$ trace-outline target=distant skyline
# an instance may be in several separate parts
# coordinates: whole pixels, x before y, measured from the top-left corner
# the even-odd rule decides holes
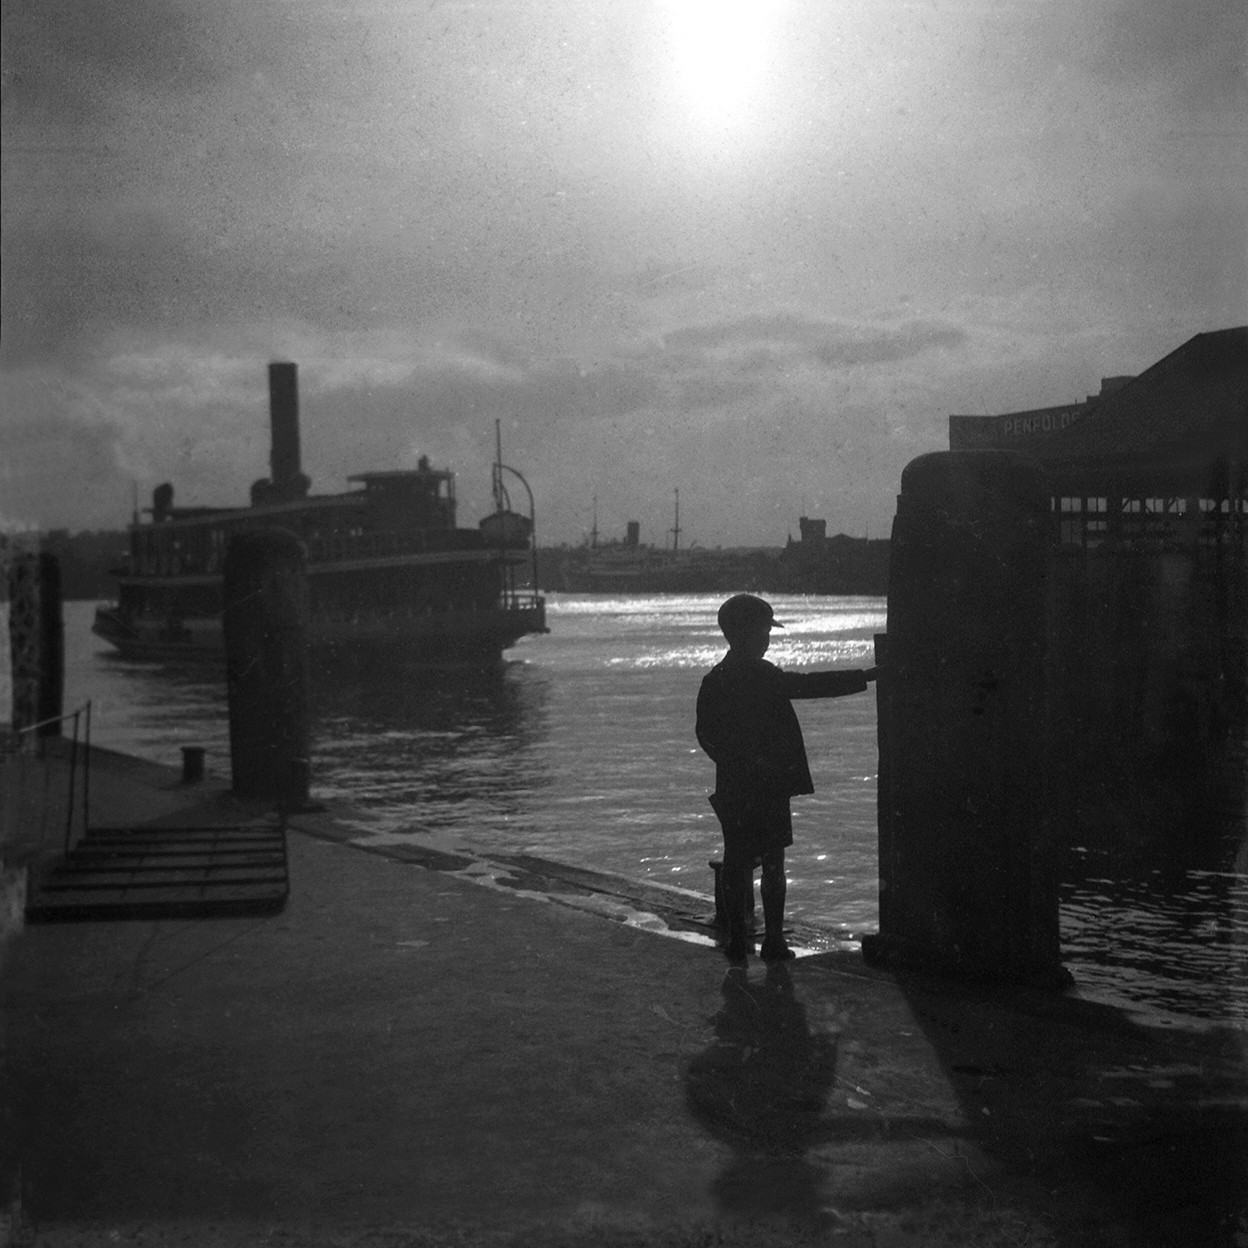
[[[499,0],[480,3],[300,0],[112,0],[3,0],[3,283],[0,328],[0,527],[119,528],[159,482],[172,481],[178,504],[240,505],[268,467],[267,362],[299,364],[303,462],[316,490],[341,490],[349,473],[414,465],[421,454],[455,471],[463,522],[487,512],[495,419],[502,420],[504,455],[534,487],[541,543],[578,542],[590,531],[594,496],[604,537],[639,519],[644,540],[663,543],[679,487],[683,544],[780,546],[803,514],[827,519],[829,533],[887,535],[904,464],[947,443],[947,418],[1080,402],[1108,376],[1138,373],[1197,333],[1248,322],[1248,148],[1245,9],[1239,0],[927,1],[923,2]]]

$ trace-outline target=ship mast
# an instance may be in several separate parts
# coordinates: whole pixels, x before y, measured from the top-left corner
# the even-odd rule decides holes
[[[674,526],[671,531],[673,536],[673,553],[678,553],[679,549],[679,542],[681,530],[679,519],[679,488],[674,489],[675,499],[675,515]]]
[[[495,509],[498,513],[509,509],[508,505],[509,501],[507,497],[502,475],[503,468],[501,450],[501,420],[496,418],[496,457],[492,474],[492,481]]]

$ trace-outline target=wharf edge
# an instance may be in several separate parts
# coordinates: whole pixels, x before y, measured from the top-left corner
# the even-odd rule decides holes
[[[471,880],[326,840],[332,814],[290,820],[291,898],[283,913],[262,918],[31,927],[9,945],[3,991],[7,1026],[5,1179],[16,1183],[17,1235],[37,1244],[671,1244],[704,1242],[713,1231],[727,1244],[1115,1243],[1242,1243],[1248,1163],[1247,1030],[1155,1032],[1106,1007],[1028,991],[980,991],[872,970],[850,953],[805,957],[785,970],[726,970],[718,951],[535,898],[530,889],[470,887]],[[177,770],[101,752],[95,798],[103,821],[195,820],[236,802],[219,784],[181,785]]]

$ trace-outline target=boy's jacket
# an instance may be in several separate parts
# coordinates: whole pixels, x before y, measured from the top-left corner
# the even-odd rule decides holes
[[[716,797],[722,801],[734,802],[765,796],[790,796],[814,792],[800,725],[791,703],[795,699],[833,697],[862,692],[868,687],[864,672],[858,670],[830,671],[805,674],[786,672],[766,660],[740,657],[731,652],[703,678],[697,701],[696,735],[701,746],[716,764]]]

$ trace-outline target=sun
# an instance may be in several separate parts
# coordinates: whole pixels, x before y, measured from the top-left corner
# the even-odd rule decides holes
[[[748,120],[769,88],[770,33],[775,6],[764,0],[669,0],[667,29],[676,97],[688,123],[715,128],[730,127]]]

